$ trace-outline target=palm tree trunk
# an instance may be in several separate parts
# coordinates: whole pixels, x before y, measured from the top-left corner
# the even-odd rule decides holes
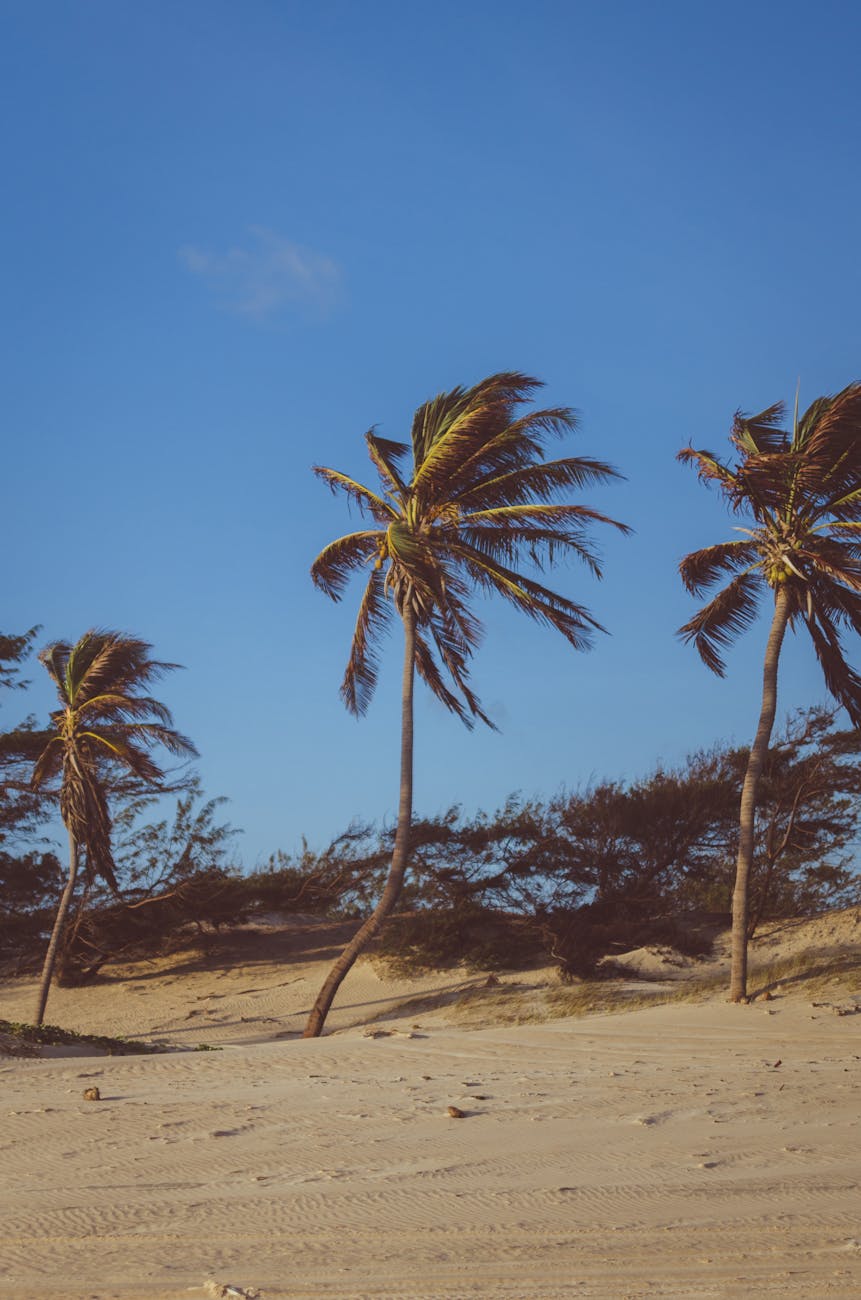
[[[781,647],[789,617],[789,594],[784,584],[776,589],[774,613],[765,653],[761,710],[757,731],[750,752],[742,791],[740,809],[740,831],[736,875],[732,904],[732,942],[730,1002],[747,1001],[748,895],[754,848],[754,833],[758,784],[768,749],[776,713],[778,668]]]
[[[373,913],[363,924],[335,962],[316,999],[303,1034],[305,1038],[318,1037],[321,1033],[329,1010],[339,987],[358,957],[372,941],[395,906],[401,893],[408,859],[412,811],[413,765],[413,701],[415,658],[415,615],[408,609],[404,616],[405,641],[402,686],[402,715],[399,811],[391,864],[382,895]]]
[[[40,1026],[43,1020],[58,949],[65,925],[67,915],[74,891],[77,877],[79,861],[79,849],[72,830],[68,830],[70,855],[68,879],[61,898],[43,965],[38,997],[38,1001],[34,1024]]]

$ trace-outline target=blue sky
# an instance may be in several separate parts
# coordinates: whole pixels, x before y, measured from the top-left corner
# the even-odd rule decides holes
[[[433,393],[512,367],[544,379],[543,402],[576,406],[583,424],[573,449],[612,461],[627,480],[586,498],[635,527],[633,538],[604,537],[605,581],[570,566],[555,583],[587,604],[611,633],[586,656],[497,604],[479,606],[488,631],[473,680],[502,731],[469,733],[424,693],[417,704],[416,808],[497,806],[511,790],[545,794],[601,776],[632,777],[720,738],[747,744],[756,723],[764,622],[732,652],[727,680],[714,679],[673,633],[694,609],[676,575],[680,556],[727,534],[732,521],[674,455],[688,441],[723,451],[733,412],[791,399],[800,378],[802,404],[861,377],[859,12],[853,4],[735,3],[411,3],[167,2],[4,3],[0,60],[3,132],[2,509],[6,549],[1,627],[11,632],[41,622],[43,640],[75,637],[92,625],[131,630],[186,667],[162,686],[179,726],[197,741],[206,791],[229,796],[246,862],[339,832],[352,817],[391,818],[397,802],[399,647],[393,636],[376,702],[360,723],[346,714],[338,695],[356,599],[332,606],[307,578],[312,557],[351,521],[309,470],[316,461],[365,477],[364,430],[405,437],[413,409]],[[784,710],[824,696],[811,651],[796,639],[784,651],[780,700]],[[27,706],[44,712],[51,698],[35,664]]]

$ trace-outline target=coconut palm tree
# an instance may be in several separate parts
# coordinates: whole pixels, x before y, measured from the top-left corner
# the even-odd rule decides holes
[[[161,747],[180,758],[197,754],[192,742],[173,729],[171,714],[163,704],[143,693],[148,684],[176,666],[152,660],[150,644],[112,631],[89,630],[75,645],[56,641],[38,654],[57,690],[61,707],[51,714],[51,730],[43,733],[31,780],[35,789],[54,782],[59,788],[60,811],[69,840],[69,875],[57,912],[42,971],[35,1023],[41,1025],[57,953],[77,879],[82,848],[88,883],[100,876],[115,894],[117,889],[111,843],[111,819],[107,794],[118,773],[132,780],[136,788],[160,789],[166,774],[151,752]]]
[[[381,483],[376,491],[333,469],[314,467],[333,492],[343,492],[374,525],[332,541],[315,560],[311,572],[314,583],[331,598],[339,601],[351,576],[359,570],[367,573],[341,693],[349,710],[358,715],[366,710],[377,681],[379,637],[395,612],[404,628],[399,809],[391,866],[379,903],[334,964],[312,1009],[304,1036],[319,1036],[337,989],[359,954],[366,948],[398,901],[407,865],[412,812],[413,692],[416,671],[436,697],[470,727],[477,718],[492,726],[469,684],[469,663],[482,630],[467,601],[471,591],[498,592],[529,617],[558,630],[577,651],[586,649],[598,624],[584,607],[553,591],[515,566],[529,560],[536,575],[559,556],[574,554],[597,576],[602,572],[588,536],[591,524],[607,522],[627,533],[628,529],[587,506],[558,502],[560,494],[617,476],[604,462],[584,458],[542,459],[546,442],[576,428],[575,414],[567,408],[522,411],[540,382],[518,373],[499,373],[471,387],[443,393],[419,407],[412,423],[411,446],[368,433],[365,442]]]
[[[834,396],[818,398],[800,418],[796,399],[791,431],[782,430],[786,409],[779,403],[752,417],[737,413],[729,438],[738,458],[733,465],[722,462],[712,452],[685,448],[678,458],[695,467],[702,482],[716,484],[734,513],[747,519],[739,538],[688,554],[679,567],[687,591],[699,596],[730,575],[730,580],[679,632],[686,642],[693,642],[707,667],[724,676],[723,650],[755,620],[760,594],[769,592],[773,614],[765,653],[760,718],[746,769],[740,805],[740,833],[733,901],[731,1001],[747,999],[748,883],[752,860],[758,783],[769,744],[776,712],[779,657],[786,630],[805,626],[811,638],[830,694],[847,710],[854,726],[861,726],[861,678],[847,663],[840,631],[861,632],[861,383],[853,383]]]

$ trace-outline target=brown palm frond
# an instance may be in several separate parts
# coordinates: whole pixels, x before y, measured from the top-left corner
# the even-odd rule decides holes
[[[562,491],[576,490],[623,477],[615,468],[603,462],[581,457],[570,457],[515,469],[502,474],[491,473],[459,491],[454,499],[465,512],[507,505],[521,505],[532,501],[550,502]],[[624,532],[631,531],[624,525],[612,520],[614,526]]]
[[[754,540],[738,540],[707,547],[686,556],[679,565],[682,580],[688,592],[698,596],[724,574],[737,572],[744,567],[756,564],[760,557],[759,547]]]
[[[759,579],[753,574],[741,574],[735,578],[702,609],[679,630],[679,634],[686,643],[693,641],[704,663],[719,676],[725,676],[725,663],[719,652],[726,648],[755,620],[758,608]]]
[[[578,650],[586,649],[592,645],[591,630],[606,631],[584,608],[552,591],[531,579],[505,566],[462,541],[450,547],[451,553],[463,564],[476,586],[503,596],[531,618],[555,628]]]
[[[163,704],[151,697],[125,694],[114,692],[106,692],[99,695],[92,696],[77,706],[77,714],[82,718],[97,716],[127,720],[132,719],[154,717],[167,727],[171,726],[173,721],[170,710]]]
[[[147,748],[134,743],[126,732],[116,727],[101,727],[98,732],[84,731],[79,733],[79,741],[87,745],[90,762],[94,768],[112,761],[117,763],[150,786],[158,786],[164,775],[163,770],[150,755]]]
[[[311,470],[328,485],[334,494],[341,490],[357,505],[362,513],[368,513],[379,522],[386,524],[398,516],[394,508],[377,494],[348,476],[332,469],[314,465]]]
[[[745,501],[739,487],[737,475],[712,452],[687,446],[679,451],[676,458],[683,463],[695,466],[698,478],[706,484],[715,483],[724,495],[733,509],[740,510],[745,508]]]
[[[428,628],[437,650],[457,688],[459,695],[448,688],[425,635],[418,628],[415,635],[416,645],[416,668],[420,676],[436,698],[471,730],[477,718],[496,731],[495,725],[482,709],[479,700],[469,687],[465,661],[460,659],[454,647],[457,642],[449,643],[445,629],[437,621],[429,624]]]
[[[577,413],[570,408],[560,407],[529,412],[506,423],[499,420],[497,410],[492,413],[488,437],[479,441],[462,462],[447,478],[447,496],[456,499],[482,481],[525,469],[540,463],[547,443],[551,438],[557,440],[577,430],[579,419]]]
[[[820,608],[813,619],[809,620],[808,627],[828,691],[846,709],[854,727],[861,727],[861,677],[847,662],[838,631],[833,622]]]
[[[382,544],[385,534],[378,530],[362,530],[337,539],[325,547],[312,564],[311,575],[313,583],[334,600],[339,601],[350,578],[355,571],[365,566],[373,556],[381,554]]]
[[[378,672],[378,653],[374,644],[385,630],[390,613],[390,607],[385,596],[385,576],[382,570],[375,570],[370,574],[360,606],[352,641],[350,655],[341,688],[341,693],[348,709],[357,716],[361,716],[366,710],[377,684]]]
[[[809,584],[809,600],[802,600],[802,612],[808,619],[819,613],[824,613],[830,621],[849,627],[856,633],[861,634],[861,585],[857,584],[853,588],[833,579],[833,573],[824,578],[821,572],[815,572],[811,577]]]
[[[34,758],[34,764],[30,782],[36,790],[58,776],[62,770],[63,762],[63,744],[60,736],[43,733],[41,750]]]
[[[738,410],[735,415],[730,436],[730,440],[744,456],[783,451],[788,444],[791,435],[781,428],[786,415],[785,403],[777,402],[757,415],[749,416]]]
[[[109,687],[118,693],[129,687],[139,690],[140,686],[176,669],[178,665],[156,661],[151,658],[152,647],[144,641],[116,632],[91,628],[74,646],[69,646],[66,658],[66,678],[71,702],[74,707],[79,707]]]
[[[399,466],[409,453],[409,448],[403,443],[386,439],[377,434],[373,428],[366,433],[365,438],[369,453],[384,483],[402,499],[406,495],[407,488]]]
[[[66,644],[57,642],[51,644],[39,651],[38,658],[48,672],[57,689],[61,699],[66,703],[66,670],[69,648]]]
[[[174,666],[151,658],[151,646],[140,639],[101,629],[91,629],[75,643],[54,642],[39,654],[55,685],[62,707],[50,715],[54,731],[43,734],[41,750],[35,759],[30,783],[37,788],[53,781],[59,784],[61,815],[76,844],[85,846],[88,873],[102,876],[115,891],[116,885],[111,847],[111,825],[108,804],[109,791],[118,787],[117,773],[128,774],[153,789],[161,788],[166,774],[151,754],[158,747],[180,758],[197,755],[192,742],[173,728],[171,713],[164,704],[142,692],[148,683]]]
[[[861,550],[861,384],[853,383],[835,396],[819,398],[794,422],[791,436],[777,428],[785,415],[779,403],[754,417],[737,415],[730,438],[740,455],[737,466],[722,465],[713,454],[686,449],[679,458],[694,464],[702,480],[716,483],[734,510],[748,512],[753,518],[745,540],[707,548],[684,558],[679,569],[687,590],[699,595],[727,574],[744,570],[680,631],[685,640],[694,640],[706,664],[720,674],[725,668],[719,651],[752,621],[754,585],[784,590],[790,626],[797,627],[803,619],[810,629],[826,678],[854,708],[854,673],[847,665],[837,666],[835,656],[843,653],[835,626],[842,623],[860,631]]]
[[[464,525],[457,534],[460,539],[486,556],[509,566],[527,560],[540,570],[553,565],[560,554],[573,554],[586,565],[596,578],[601,578],[603,573],[597,553],[585,529],[578,531],[511,524],[504,528],[474,528]]]
[[[861,432],[861,383],[853,382],[834,396],[818,398],[802,416],[799,422],[797,441],[807,457],[813,462],[834,463],[836,450],[838,455],[845,450],[852,450]]]

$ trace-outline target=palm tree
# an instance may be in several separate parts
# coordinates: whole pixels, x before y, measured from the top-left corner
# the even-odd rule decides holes
[[[499,373],[469,387],[443,393],[419,407],[412,422],[411,445],[384,439],[371,430],[365,442],[381,483],[377,492],[334,470],[315,466],[315,472],[335,492],[342,491],[375,526],[333,540],[311,566],[313,583],[337,601],[354,572],[370,569],[360,605],[341,693],[348,708],[358,716],[366,710],[378,678],[377,642],[394,610],[401,618],[404,631],[399,809],[391,866],[379,903],[334,964],[311,1011],[304,1037],[319,1036],[339,984],[397,903],[407,865],[412,812],[413,690],[416,671],[437,698],[469,727],[477,717],[492,727],[469,685],[468,667],[482,630],[466,601],[472,591],[498,592],[526,615],[559,631],[577,651],[586,649],[598,624],[585,608],[514,568],[525,558],[538,571],[561,555],[575,554],[600,578],[601,571],[588,534],[592,523],[609,523],[627,533],[628,529],[587,506],[557,502],[558,494],[617,476],[604,462],[582,458],[542,459],[546,441],[576,428],[575,414],[568,408],[521,411],[541,382],[518,373]],[[412,473],[403,469],[411,449]]]
[[[152,660],[150,644],[112,631],[90,630],[74,645],[58,641],[44,648],[38,656],[55,684],[61,707],[51,714],[52,728],[41,737],[39,754],[32,772],[32,784],[36,789],[51,781],[59,784],[60,811],[69,839],[69,875],[57,912],[42,971],[35,1024],[42,1023],[56,957],[78,875],[81,848],[84,852],[88,884],[100,876],[114,893],[118,892],[111,843],[111,820],[107,796],[118,772],[131,778],[136,788],[160,789],[166,773],[151,754],[158,746],[179,757],[195,756],[194,744],[173,729],[170,712],[163,704],[143,693],[148,684],[176,666]]]
[[[818,398],[799,419],[797,397],[791,431],[782,430],[786,409],[779,403],[754,416],[736,415],[730,439],[738,458],[734,465],[725,464],[710,452],[684,448],[678,458],[695,466],[702,482],[716,484],[735,514],[748,517],[739,539],[714,545],[688,555],[679,567],[687,591],[698,596],[730,574],[732,579],[679,632],[686,642],[693,642],[707,667],[724,676],[723,650],[755,620],[759,595],[767,588],[774,604],[765,654],[761,712],[744,779],[740,808],[740,834],[733,899],[731,1001],[747,1000],[748,883],[752,860],[758,783],[769,744],[776,712],[779,657],[786,629],[807,625],[829,692],[847,711],[854,726],[861,726],[861,678],[847,663],[840,635],[843,628],[861,633],[861,384],[854,382],[835,396]]]

